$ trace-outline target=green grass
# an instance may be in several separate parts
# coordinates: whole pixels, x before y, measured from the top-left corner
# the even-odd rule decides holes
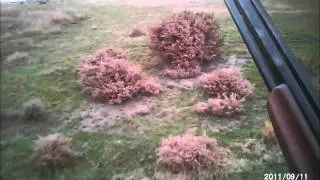
[[[75,73],[73,69],[74,64],[70,64],[66,61],[61,65],[57,66],[58,68],[63,67],[59,70],[55,70],[46,74],[42,74],[38,69],[48,69],[55,66],[48,67],[48,65],[38,64],[33,65],[25,67],[20,67],[9,70],[2,73],[2,77],[1,86],[3,87],[1,93],[2,97],[1,99],[3,107],[19,108],[23,102],[33,97],[41,98],[48,106],[51,109],[56,109],[68,111],[78,107],[80,103],[84,101],[85,99],[84,95],[80,87]]]
[[[65,26],[62,33],[53,35],[45,36],[41,35],[33,37],[30,39],[40,47],[32,50],[30,52],[35,60],[34,64],[9,69],[1,72],[1,87],[3,87],[1,94],[1,102],[2,108],[19,108],[23,102],[33,97],[39,97],[52,109],[68,111],[75,109],[86,99],[77,81],[77,76],[75,72],[75,68],[80,57],[84,57],[100,48],[116,43],[116,46],[123,46],[125,50],[129,49],[129,57],[132,57],[135,62],[141,59],[141,47],[134,49],[125,42],[118,42],[121,36],[128,37],[130,28],[139,20],[146,21],[152,17],[146,16],[144,16],[145,10],[123,6],[106,6],[102,8],[92,7],[89,10],[80,6],[78,8],[88,15],[89,19],[79,24],[73,24]],[[161,15],[162,11],[156,9],[152,11],[153,13],[152,18],[156,18]],[[92,30],[93,25],[98,29]],[[50,9],[50,7],[43,6]],[[2,43],[2,46],[6,45]]]
[[[12,137],[6,137],[3,135],[1,135],[1,179],[18,179],[22,177],[29,177],[30,175],[30,171],[28,170],[30,166],[30,156],[28,155],[32,154],[33,150],[30,141],[31,141],[35,138],[26,137],[22,136]],[[23,171],[25,172],[20,172]]]
[[[297,56],[304,68],[311,76],[314,85],[318,91],[320,91],[319,80],[320,76],[319,72],[320,66],[320,58],[319,49],[320,45],[319,24],[319,1],[315,0],[311,0],[301,1],[296,0],[294,1],[283,0],[277,1],[289,5],[289,10],[300,10],[300,12],[288,13],[284,10],[271,13],[270,15],[272,20],[278,29],[288,45],[292,49],[293,53]],[[268,4],[266,2],[267,11],[271,12],[277,7],[277,3],[273,4],[272,3]]]
[[[25,134],[24,130],[11,133],[4,132],[1,137],[1,179],[28,179],[32,180],[41,179],[124,179],[130,177],[134,179],[141,179],[145,176],[154,179],[165,170],[155,165],[155,152],[162,139],[170,135],[180,135],[190,128],[198,127],[198,135],[206,135],[216,138],[219,144],[225,146],[250,138],[260,138],[260,130],[261,124],[267,117],[265,104],[268,92],[254,64],[250,62],[244,66],[243,73],[256,86],[255,91],[256,97],[246,102],[243,114],[229,118],[221,118],[212,116],[212,120],[217,122],[242,120],[249,123],[230,132],[214,133],[204,130],[201,125],[200,116],[192,111],[193,99],[204,102],[207,98],[202,90],[197,88],[185,90],[179,95],[168,102],[166,94],[159,95],[157,102],[159,105],[150,113],[156,113],[162,110],[157,108],[173,107],[180,110],[172,116],[167,116],[162,119],[170,121],[158,123],[150,116],[138,116],[131,120],[148,129],[140,135],[133,136],[130,130],[120,133],[110,133],[106,131],[101,133],[80,132],[72,128],[78,123],[74,119],[70,124],[60,127],[60,121],[52,119],[49,124],[59,124],[50,128],[40,123],[30,123],[31,128]],[[128,37],[132,26],[140,22],[151,22],[167,16],[168,10],[157,8],[144,9],[125,6],[76,6],[77,11],[87,14],[89,18],[77,23],[64,25],[60,33],[28,37],[27,43],[30,39],[31,46],[27,48],[34,62],[24,66],[14,67],[1,72],[1,108],[19,109],[22,103],[32,97],[41,98],[48,106],[50,111],[58,115],[62,111],[71,112],[83,103],[87,103],[87,98],[81,90],[75,70],[79,58],[84,57],[103,47],[110,46],[117,46],[125,49],[131,61],[137,62],[143,66],[149,59],[146,37],[132,38]],[[31,158],[33,143],[38,134],[44,135],[58,131],[72,138],[73,149],[81,154],[73,167],[63,169],[52,172],[41,173],[34,167],[34,163]],[[221,25],[221,30],[225,37],[225,43],[222,48],[223,55],[246,54],[247,50],[230,16],[217,16]],[[258,179],[263,178],[263,172],[286,172],[284,164],[272,162],[264,162],[251,171],[245,171],[230,175],[236,179]],[[10,42],[11,48],[17,51],[25,50],[14,42]],[[57,8],[52,5],[43,5],[44,9]],[[214,4],[218,1],[208,1],[208,4]],[[309,51],[300,51],[305,54]],[[2,46],[6,43],[1,41]]]
[[[254,167],[254,169],[249,171],[244,171],[236,173],[234,173],[230,175],[230,179],[235,180],[239,180],[258,179],[262,179],[264,178],[264,174],[276,173],[276,174],[280,173],[283,174],[288,173],[288,169],[286,168],[286,164],[273,161],[268,161],[258,166]]]
[[[204,101],[208,99],[207,95],[204,92],[200,87],[195,87],[195,88],[188,90],[183,90],[180,95],[176,98],[174,102],[173,102],[175,107],[179,108],[188,107],[192,106],[194,103],[195,98],[197,101],[198,99]]]
[[[250,138],[257,139],[261,138],[261,127],[256,125],[254,126],[242,126],[241,128],[237,129],[234,130],[230,132],[216,133],[208,133],[208,136],[216,138],[218,140],[219,144],[225,146],[235,142],[240,142],[246,139]]]
[[[93,133],[79,132],[72,135],[72,141],[74,148],[80,155],[76,163],[73,167],[55,171],[57,172],[41,172],[36,169],[34,161],[31,157],[32,157],[33,140],[35,140],[35,137],[17,137],[8,139],[8,137],[2,137],[2,142],[1,146],[2,150],[1,156],[2,160],[1,177],[5,179],[17,179],[24,177],[27,179],[104,179],[110,179],[114,176],[127,173],[139,169],[143,169],[143,175],[152,177],[155,171],[155,151],[161,141],[161,135],[153,136],[148,136],[140,138],[133,138],[132,136],[120,135],[105,135],[98,133]],[[162,132],[162,136],[167,136],[169,133]]]
[[[249,61],[244,65],[243,70],[244,75],[253,85],[254,83],[255,88],[254,92],[256,100],[257,99],[266,99],[268,95],[268,90],[265,84],[264,83],[263,79],[260,74],[258,70],[253,62],[254,61]]]
[[[225,55],[242,55],[247,53],[248,51],[245,44],[244,43],[238,30],[231,17],[231,16],[220,16],[216,17],[218,18],[220,25],[221,32],[223,36],[224,40],[224,43],[222,47],[221,46],[222,54]]]

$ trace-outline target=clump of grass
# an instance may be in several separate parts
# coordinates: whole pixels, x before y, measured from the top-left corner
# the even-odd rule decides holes
[[[33,98],[35,99],[31,99],[24,103],[23,104],[23,115],[24,119],[29,120],[39,120],[45,117],[46,111],[46,106],[42,100],[37,98]]]
[[[38,167],[44,170],[53,170],[57,168],[63,168],[68,166],[72,164],[72,162],[76,159],[77,155],[77,153],[72,150],[71,147],[71,140],[66,138],[60,134],[59,133],[55,133],[44,137],[39,137],[39,138],[36,142],[34,153],[37,168]]]
[[[264,125],[262,129],[262,134],[264,139],[269,141],[273,141],[277,139],[276,138],[275,134],[274,129],[271,122],[269,121],[265,121]]]

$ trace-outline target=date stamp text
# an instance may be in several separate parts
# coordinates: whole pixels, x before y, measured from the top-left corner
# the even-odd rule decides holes
[[[308,175],[305,173],[301,173],[297,174],[293,173],[265,173],[264,176],[264,180],[306,180],[308,179]]]

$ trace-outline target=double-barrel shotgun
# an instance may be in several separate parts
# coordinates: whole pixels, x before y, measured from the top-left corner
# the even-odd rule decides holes
[[[320,138],[320,118],[319,97],[312,85],[310,76],[300,68],[301,66],[292,52],[287,45],[259,0],[225,0],[225,3],[257,67],[270,93],[268,99],[268,111],[270,119],[274,128],[277,139],[287,164],[288,168],[291,173],[306,173],[309,179],[314,179],[319,180],[320,166],[320,150],[319,146]]]

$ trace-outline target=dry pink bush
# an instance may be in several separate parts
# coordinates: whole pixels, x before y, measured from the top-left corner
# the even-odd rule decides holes
[[[162,166],[174,172],[181,172],[186,171],[193,170],[197,171],[205,169],[212,169],[223,166],[227,163],[227,158],[230,153],[228,149],[217,147],[216,141],[207,137],[201,136],[196,136],[189,134],[182,136],[176,136],[167,138],[162,141],[161,145],[157,151],[157,163]]]
[[[235,97],[237,96],[231,96],[223,99],[217,98],[212,98],[208,100],[209,111],[210,111],[216,115],[219,116],[230,116],[237,113],[241,112],[242,108],[241,100],[239,100]]]
[[[240,99],[252,97],[254,93],[254,91],[253,93],[254,87],[249,81],[245,79],[239,69],[235,68],[222,68],[224,69],[219,69],[205,75],[201,77],[201,85],[209,96],[213,98],[220,98],[229,97],[233,94],[235,95],[237,99]]]
[[[124,51],[107,48],[97,52],[95,55],[91,56],[86,59],[82,60],[79,65],[77,70],[80,77],[80,81],[81,85],[84,89],[85,93],[89,95],[94,100],[100,102],[107,102],[111,104],[119,104],[128,100],[132,98],[136,95],[141,91],[147,95],[155,95],[159,94],[160,90],[160,85],[151,82],[151,80],[143,80],[148,77],[145,77],[142,75],[140,67],[127,61],[126,56],[123,52]]]
[[[159,25],[152,28],[149,36],[150,40],[150,48],[155,52],[159,53],[167,59],[170,64],[166,74],[173,78],[186,78],[195,76],[201,74],[201,65],[204,63],[212,60],[219,55],[218,47],[221,45],[222,41],[218,24],[214,19],[212,15],[206,15],[202,13],[194,13],[186,11],[180,13],[174,14],[166,19]]]
[[[160,84],[155,82],[155,80],[150,77],[145,76],[145,77],[140,80],[139,83],[140,88],[140,92],[142,95],[151,96],[159,95],[160,93],[161,86]]]
[[[140,91],[136,83],[141,79],[140,71],[141,72],[139,67],[129,63],[127,60],[121,59],[115,59],[108,56],[107,61],[94,61],[96,62],[88,61],[84,61],[79,69],[80,73],[80,78],[81,84],[85,91],[85,93],[90,95],[93,100],[100,102],[107,102],[111,104],[118,104],[131,98]]]
[[[34,155],[36,162],[36,164],[39,168],[44,169],[49,169],[62,168],[71,165],[72,162],[76,159],[77,155],[77,153],[72,150],[71,147],[71,141],[60,134],[56,133],[43,137],[39,137],[39,138],[36,142],[35,148],[34,151]]]
[[[201,68],[200,64],[197,63],[193,64],[187,61],[186,62],[182,62],[176,65],[173,65],[168,68],[165,72],[164,74],[174,79],[183,78],[187,78],[194,77],[200,74],[201,72]]]
[[[242,111],[242,106],[241,101],[242,103],[243,99],[239,100],[234,93],[230,97],[218,98],[210,98],[207,103],[202,102],[195,105],[195,111],[199,113],[212,113],[218,116],[229,116],[233,115]]]
[[[195,107],[195,111],[198,113],[205,113],[209,112],[209,108],[210,108],[208,104],[209,103],[200,102],[196,104]]]
[[[117,59],[127,59],[127,55],[122,49],[111,47],[106,47],[108,48],[104,48],[97,51],[94,57],[91,57],[99,60],[103,60],[102,61],[107,59],[111,57]]]

